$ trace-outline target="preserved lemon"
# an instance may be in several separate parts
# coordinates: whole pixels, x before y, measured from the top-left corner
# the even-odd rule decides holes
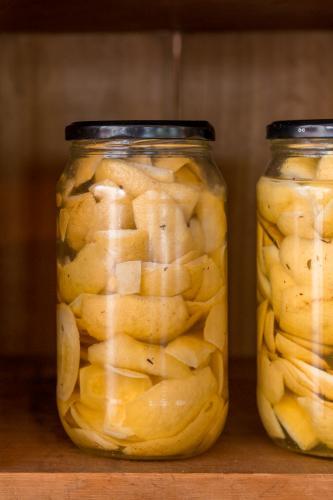
[[[59,304],[57,308],[57,338],[58,360],[58,375],[57,394],[60,401],[65,401],[69,399],[72,394],[77,381],[80,359],[80,346],[79,331],[75,321],[75,317],[69,307],[65,304]]]
[[[58,217],[58,309],[58,405],[60,417],[67,434],[79,448],[115,457],[153,459],[185,457],[203,452],[215,442],[224,427],[228,408],[227,356],[227,296],[225,188],[219,173],[210,159],[207,141],[201,139],[178,141],[142,141],[117,139],[108,141],[102,139],[81,140],[82,134],[99,134],[94,125],[76,124],[73,128],[81,134],[73,148],[73,160],[59,183],[57,199]],[[124,134],[124,128],[115,125],[109,130]],[[178,129],[177,122],[171,130],[171,135]],[[164,129],[156,127],[156,135]]]
[[[259,180],[257,188],[258,229],[257,250],[258,276],[258,384],[257,397],[259,412],[267,433],[280,445],[303,453],[333,457],[333,230],[333,134],[329,133],[325,122],[311,121],[301,125],[297,122],[280,122],[269,127],[269,132],[272,136],[273,159],[267,174]]]

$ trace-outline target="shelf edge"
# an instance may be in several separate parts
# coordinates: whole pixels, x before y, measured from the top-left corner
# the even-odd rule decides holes
[[[17,498],[23,498],[27,500],[52,499],[66,498],[66,500],[84,499],[110,499],[111,492],[113,498],[129,500],[139,498],[150,500],[161,498],[167,493],[167,498],[187,500],[202,498],[206,500],[220,498],[245,498],[249,500],[260,498],[279,498],[279,500],[289,500],[294,494],[303,498],[317,498],[322,494],[328,495],[333,489],[333,474],[300,474],[222,473],[112,473],[84,472],[72,473],[14,472],[12,473],[0,473],[0,498],[12,499]]]

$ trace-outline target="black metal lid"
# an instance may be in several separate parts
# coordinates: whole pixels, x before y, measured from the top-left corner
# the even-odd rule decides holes
[[[65,140],[114,139],[188,139],[215,141],[215,132],[213,126],[207,121],[157,120],[145,120],[141,121],[133,120],[128,120],[124,121],[84,121],[74,122],[67,126],[65,130]]]
[[[314,119],[310,120],[297,120],[275,121],[268,125],[266,131],[266,138],[269,139],[310,138],[333,138],[333,119]]]

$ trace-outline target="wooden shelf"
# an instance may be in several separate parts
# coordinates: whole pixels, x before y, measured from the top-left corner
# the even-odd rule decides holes
[[[0,30],[5,31],[115,31],[177,29],[189,31],[263,29],[331,29],[333,25],[333,3],[329,0],[304,0],[300,3],[286,0],[159,0],[124,0],[118,2],[107,0],[99,0],[93,3],[79,0],[59,0],[55,2],[48,0],[0,0]]]
[[[236,360],[231,365],[231,409],[226,429],[217,444],[205,455],[182,461],[140,462],[100,458],[81,452],[69,440],[64,433],[57,417],[54,399],[53,362],[15,360],[1,362],[0,393],[0,440],[1,444],[0,465],[0,498],[49,499],[141,499],[147,500],[156,498],[189,499],[244,498],[248,499],[267,498],[318,498],[322,493],[327,495],[333,486],[333,462],[329,460],[307,457],[291,453],[275,446],[265,435],[256,412],[255,403],[255,362]]]

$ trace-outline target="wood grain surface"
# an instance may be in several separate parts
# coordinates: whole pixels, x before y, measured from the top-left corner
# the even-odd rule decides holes
[[[163,33],[85,34],[0,34],[0,97],[1,119],[0,146],[0,192],[2,204],[0,221],[4,236],[0,241],[0,316],[3,326],[0,330],[0,354],[5,355],[55,355],[54,319],[54,190],[55,182],[65,164],[68,146],[63,139],[63,127],[72,120],[97,119],[184,118],[209,120],[216,126],[217,140],[214,146],[217,159],[229,187],[230,334],[231,356],[246,356],[255,354],[255,182],[264,169],[269,153],[264,137],[266,124],[274,119],[328,117],[333,116],[333,66],[331,62],[333,45],[333,32],[296,31],[292,32],[252,32],[177,34]]]
[[[172,500],[257,500],[258,498],[266,500],[301,500],[305,499],[312,500],[321,496],[330,498],[333,485],[332,475],[312,474],[302,474],[298,477],[293,474],[277,474],[273,475],[259,474],[191,473],[192,474],[153,473],[78,473],[74,474],[62,473],[16,473],[10,474],[0,473],[0,494],[7,500],[23,499],[28,500],[56,500],[60,498],[68,500],[157,500],[161,498]]]
[[[8,31],[97,31],[158,30],[163,29],[202,30],[287,29],[314,28],[329,29],[333,28],[333,6],[331,0],[304,0],[300,1],[254,0],[143,0],[139,2],[134,0],[123,0],[119,2],[107,0],[97,0],[93,3],[76,0],[59,0],[55,2],[50,0],[0,0],[0,29]]]
[[[172,499],[237,499],[277,498],[285,500],[317,497],[324,495],[329,498],[333,483],[333,470],[331,461],[295,454],[277,447],[267,438],[258,418],[255,406],[255,361],[238,360],[231,363],[231,407],[225,431],[212,449],[203,455],[182,461],[153,461],[139,462],[104,458],[84,453],[76,448],[66,436],[57,417],[54,399],[54,366],[48,362],[35,359],[33,363],[17,358],[14,364],[2,359],[0,366],[0,403],[2,410],[0,425],[1,452],[0,457],[0,498],[9,499],[99,499],[154,499],[166,497]]]

